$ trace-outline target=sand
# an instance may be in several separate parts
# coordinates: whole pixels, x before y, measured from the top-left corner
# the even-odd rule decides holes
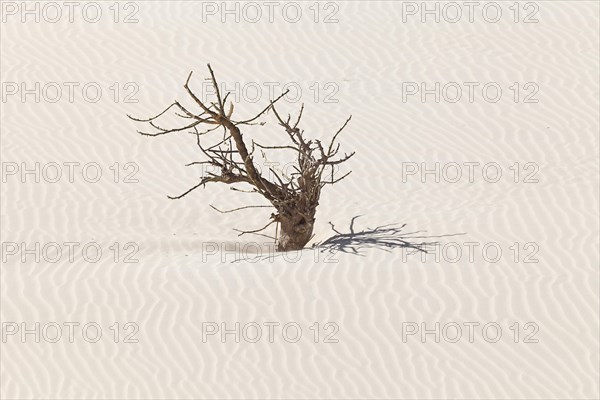
[[[293,24],[295,7],[282,17],[283,2],[268,19],[268,6],[257,2],[261,16],[241,3],[238,23],[216,3],[151,1],[119,5],[118,23],[110,3],[97,3],[103,14],[94,24],[94,9],[76,8],[71,23],[61,2],[62,18],[53,24],[52,8],[21,22],[22,10],[2,2],[1,51],[2,266],[0,276],[2,336],[0,359],[0,397],[69,399],[332,398],[598,399],[599,395],[599,7],[596,1],[519,3],[518,23],[510,3],[501,3],[502,17],[493,23],[494,8],[484,17],[480,5],[469,23],[466,6],[459,2],[463,16],[453,23],[454,10],[441,6],[439,24],[430,16],[422,23],[419,3],[369,2],[297,3],[302,18]],[[251,117],[284,87],[302,90],[279,105],[280,112],[295,115],[304,101],[304,128],[310,137],[329,139],[350,114],[354,117],[341,137],[342,151],[357,153],[338,173],[354,170],[349,177],[323,191],[311,246],[335,235],[329,223],[345,234],[355,216],[355,232],[388,224],[404,227],[387,235],[415,246],[427,242],[427,256],[399,246],[385,247],[376,232],[342,240],[343,248],[309,249],[299,254],[271,254],[269,238],[237,235],[233,229],[256,229],[268,222],[270,208],[220,215],[209,204],[225,209],[264,202],[254,195],[233,192],[225,185],[200,188],[179,201],[168,200],[197,183],[202,169],[183,165],[201,159],[192,136],[184,133],[148,138],[135,133],[143,127],[125,116],[149,117],[177,99],[190,103],[182,84],[193,69],[192,88],[203,94],[208,62],[228,88],[239,87],[234,116]],[[246,136],[284,145],[286,137],[270,114],[266,126],[248,130]],[[422,100],[421,82],[431,92]]]

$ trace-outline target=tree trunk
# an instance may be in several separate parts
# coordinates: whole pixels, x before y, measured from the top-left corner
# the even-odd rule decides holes
[[[284,251],[301,250],[308,242],[311,239],[314,225],[314,219],[311,221],[306,221],[305,218],[299,215],[293,215],[289,216],[279,216],[280,228],[277,251]]]

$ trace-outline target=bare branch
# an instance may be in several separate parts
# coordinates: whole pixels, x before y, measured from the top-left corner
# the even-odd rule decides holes
[[[224,104],[221,98],[220,90],[216,81],[214,73],[209,63],[207,65],[211,75],[213,85],[216,90],[216,93],[218,101],[218,107],[220,111],[221,116],[225,116],[224,108]]]
[[[203,104],[197,96],[193,93],[189,87],[189,82],[193,73],[193,71],[191,71],[188,77],[184,86],[184,87],[188,93],[201,108],[208,114],[216,118],[216,114]]]
[[[265,146],[260,144],[253,141],[253,145],[255,145],[260,148],[265,149],[290,149],[295,151],[299,151],[301,150],[296,147],[290,146]]]
[[[257,119],[266,112],[273,107],[273,103],[274,104],[279,100],[285,96],[289,91],[290,90],[287,90],[274,100],[272,101],[271,102],[269,106],[268,106],[262,111],[254,117],[248,120],[237,122],[235,122],[236,125],[245,124],[247,124]]]
[[[336,141],[351,119],[351,115],[334,135],[326,151],[320,140],[307,138],[300,126],[304,111],[303,104],[293,122],[290,113],[284,121],[275,107],[276,103],[290,92],[286,91],[269,103],[266,107],[252,118],[233,122],[234,103],[230,102],[227,110],[227,102],[231,92],[221,93],[213,68],[208,64],[211,82],[215,90],[216,101],[201,101],[190,87],[193,70],[188,76],[183,87],[199,108],[198,112],[190,111],[177,100],[158,114],[146,119],[128,117],[137,122],[145,123],[158,132],[138,132],[146,136],[158,136],[173,132],[187,131],[196,136],[196,145],[205,158],[199,161],[190,162],[185,166],[210,165],[221,169],[206,173],[197,184],[178,196],[169,196],[170,199],[180,199],[198,188],[212,182],[228,184],[242,183],[250,186],[250,190],[243,190],[237,187],[230,187],[234,191],[259,194],[270,202],[271,206],[245,206],[226,211],[210,206],[220,213],[228,213],[246,209],[274,207],[277,213],[271,214],[271,222],[261,229],[250,231],[235,230],[241,234],[255,234],[270,237],[259,233],[276,222],[276,234],[279,250],[301,249],[312,237],[316,211],[322,189],[325,185],[337,183],[347,177],[351,171],[337,179],[333,178],[333,167],[349,160],[355,153],[346,154],[342,157],[337,156],[340,146]],[[254,122],[272,109],[277,121],[289,138],[289,143],[264,144],[245,140],[241,130],[246,125],[264,125],[266,122]],[[268,177],[262,176],[254,162],[254,155],[257,148],[267,160],[267,152],[292,150],[295,163],[292,174],[279,172],[269,167],[272,174]],[[181,127],[167,128],[158,119],[166,114],[171,109],[174,115],[185,120]],[[203,143],[203,138],[219,128],[223,129],[222,139],[217,138],[209,143]],[[332,168],[331,179],[327,181],[324,177],[327,166]],[[198,130],[200,125],[204,125],[203,131]],[[246,143],[251,143],[250,153]]]
[[[201,121],[197,121],[192,124],[180,128],[176,128],[168,130],[163,129],[157,126],[151,122],[150,123],[152,126],[160,130],[161,130],[161,132],[151,133],[147,133],[139,131],[138,131],[141,135],[148,136],[156,136],[163,135],[169,133],[183,131],[194,127],[201,123],[199,122]]]
[[[220,210],[212,205],[209,204],[209,206],[220,213],[226,214],[224,213],[230,213],[246,209],[255,208],[272,208],[272,206],[270,205],[265,205],[249,206],[245,206],[237,208],[230,210],[226,210],[224,211]]]
[[[128,118],[129,118],[134,121],[139,122],[150,122],[166,113],[167,111],[177,104],[177,102],[174,102],[169,106],[157,115],[153,117],[146,119],[141,119],[135,118],[128,114],[126,114]]]
[[[304,107],[304,102],[301,106],[301,108],[298,116],[297,119],[296,123],[295,123],[293,128],[297,128],[297,127],[299,124],[303,113]]]
[[[264,230],[276,221],[274,220],[273,220],[268,223],[268,224],[261,228],[256,230],[250,231],[246,231],[235,229],[234,230],[241,233],[237,236],[241,236],[245,234],[255,234]]]
[[[326,181],[322,182],[322,185],[330,184],[334,184],[340,181],[352,173],[354,171],[350,171],[341,177],[335,180],[331,181]]]
[[[342,126],[336,133],[333,137],[328,150],[328,153],[330,153],[334,143],[337,137],[347,125],[350,121],[352,117],[352,115],[349,116],[349,117]]]
[[[167,196],[168,198],[173,200],[182,198],[191,192],[204,184],[204,183],[202,180],[200,183],[187,190],[187,191],[182,194],[178,196],[173,197],[171,196]]]

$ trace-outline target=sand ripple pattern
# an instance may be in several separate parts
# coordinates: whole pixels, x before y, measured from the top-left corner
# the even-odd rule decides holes
[[[302,3],[303,19],[289,24],[276,13],[274,22],[221,22],[217,15],[202,23],[203,2],[139,2],[139,24],[111,23],[109,3],[104,3],[105,17],[98,23],[2,23],[1,28],[1,82],[96,82],[104,89],[100,102],[85,102],[77,90],[75,102],[21,101],[15,95],[1,104],[1,162],[32,163],[99,163],[104,176],[95,184],[81,179],[22,183],[10,176],[1,186],[2,243],[97,242],[105,253],[98,262],[86,262],[78,252],[74,263],[64,256],[56,263],[9,257],[0,270],[0,321],[33,323],[96,322],[103,328],[102,340],[92,344],[78,336],[52,343],[10,336],[0,347],[0,397],[68,399],[355,398],[595,399],[600,397],[599,376],[599,123],[599,5],[595,2],[540,2],[539,24],[513,23],[507,3],[502,6],[506,17],[496,24],[477,21],[420,23],[417,16],[403,24],[402,2],[338,2],[337,23],[315,23],[311,2]],[[392,223],[407,223],[405,230],[441,243],[499,243],[505,252],[497,263],[483,259],[479,251],[471,263],[465,255],[457,262],[407,256],[402,250],[363,249],[360,255],[306,251],[295,260],[281,257],[230,262],[241,253],[253,258],[257,251],[250,238],[240,241],[230,227],[251,228],[263,225],[268,214],[217,215],[207,204],[231,208],[244,204],[244,197],[233,198],[228,188],[214,187],[175,202],[165,198],[193,186],[201,171],[183,165],[199,159],[192,138],[185,135],[149,139],[138,136],[125,114],[152,115],[176,98],[185,99],[182,84],[191,68],[197,72],[192,85],[200,92],[207,61],[229,87],[256,81],[263,88],[260,101],[236,104],[237,115],[249,116],[268,102],[268,82],[299,82],[303,99],[281,104],[282,111],[293,113],[305,102],[306,130],[326,138],[352,113],[342,150],[357,150],[351,177],[324,194],[319,210],[314,242],[323,241],[332,235],[328,220],[346,232],[353,216],[359,229]],[[497,82],[506,90],[500,102],[402,102],[402,82]],[[498,183],[463,179],[456,183],[402,179],[402,163],[453,162],[500,163],[504,174]],[[504,332],[498,343],[488,343],[477,329],[473,344],[468,341],[466,328],[457,344],[429,335],[425,344],[416,335],[403,342],[403,322],[424,323],[497,323]],[[216,334],[203,341],[203,326],[207,321],[232,327],[253,322],[263,325],[262,338],[254,344],[229,334],[224,344]],[[508,88],[515,82],[537,82],[539,103],[515,103]],[[515,183],[510,168],[515,162],[539,165],[538,184]],[[139,183],[114,182],[112,164],[137,163]],[[284,341],[280,328],[291,321],[303,329],[298,343]],[[123,263],[124,243],[138,243],[137,263]],[[525,323],[536,322],[538,343],[523,343]],[[138,343],[123,343],[126,322],[136,322]],[[525,242],[537,244],[537,263],[523,263]],[[123,102],[126,82],[138,84],[137,103]],[[327,81],[337,83],[336,102],[324,102]],[[336,343],[325,343],[327,321],[337,323]],[[280,323],[271,344],[263,323]],[[269,119],[262,134],[276,138],[276,125]],[[110,328],[116,321],[121,325],[118,344]],[[110,247],[116,242],[122,249],[117,263]],[[515,343],[511,326],[520,323],[519,343]],[[517,241],[521,247],[517,263],[510,248]],[[118,102],[110,88],[116,81],[121,87]],[[333,10],[320,3],[320,19]],[[319,324],[318,341],[310,327]],[[318,82],[318,102],[311,86]]]

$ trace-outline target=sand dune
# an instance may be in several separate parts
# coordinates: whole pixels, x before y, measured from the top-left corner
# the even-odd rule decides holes
[[[403,2],[334,2],[318,4],[297,3],[303,12],[298,23],[287,22],[278,9],[270,23],[265,6],[256,24],[251,10],[222,22],[219,2],[135,2],[137,9],[121,3],[118,24],[109,3],[100,3],[103,18],[92,24],[76,13],[74,21],[20,23],[20,11],[4,8],[1,32],[3,99],[1,104],[2,234],[0,397],[69,399],[324,398],[363,398],[594,399],[600,397],[599,290],[599,113],[599,8],[596,2],[519,2],[519,23],[508,3],[502,3],[502,19],[487,23],[478,7],[472,22],[424,21]],[[251,116],[269,103],[269,84],[278,95],[286,84],[302,89],[297,101],[283,100],[282,112],[295,114],[305,102],[305,130],[315,137],[328,139],[351,113],[353,118],[342,139],[343,150],[358,152],[346,167],[354,173],[322,195],[312,245],[335,235],[328,222],[347,234],[353,217],[357,231],[388,224],[407,224],[394,236],[413,244],[426,243],[433,252],[426,255],[345,237],[343,250],[308,249],[299,254],[272,255],[268,238],[239,236],[231,228],[253,229],[265,225],[271,209],[219,215],[208,204],[230,209],[258,200],[219,186],[207,187],[175,202],[167,199],[194,186],[203,170],[183,165],[200,159],[192,136],[185,134],[146,138],[134,133],[141,126],[127,119],[126,113],[142,117],[156,114],[175,99],[187,100],[182,84],[193,69],[192,86],[201,93],[208,61],[227,88],[239,88],[235,111],[240,117]],[[269,114],[265,126],[250,133],[277,142],[284,137]],[[450,84],[436,103],[435,95],[407,94],[408,88],[432,87]],[[40,82],[40,102],[31,93],[21,100],[21,82],[30,89]],[[28,250],[40,244],[40,260],[18,248],[23,243]],[[31,330],[40,322],[38,343],[33,332],[22,338],[22,325]],[[40,183],[21,169],[31,169],[40,164]],[[239,322],[240,341],[231,333],[221,339],[222,328],[235,329]],[[421,338],[422,328],[433,329],[440,323],[438,343],[433,332]],[[487,101],[497,86],[503,90],[498,102]],[[80,243],[69,260],[67,241]],[[72,343],[67,336],[69,322],[76,323]],[[52,344],[56,324],[61,327],[62,337]],[[456,325],[462,328],[461,340],[453,341]],[[478,83],[469,102],[468,82]],[[70,102],[67,83],[77,82]],[[457,88],[463,90],[460,101],[451,102]],[[103,93],[97,102],[91,101],[98,86]],[[138,23],[123,23],[125,17],[138,18]],[[263,336],[252,342],[258,325]],[[538,23],[522,23],[526,17],[539,19]],[[63,95],[54,103],[56,85]],[[62,177],[53,182],[58,164]],[[481,89],[492,82],[489,94]]]

